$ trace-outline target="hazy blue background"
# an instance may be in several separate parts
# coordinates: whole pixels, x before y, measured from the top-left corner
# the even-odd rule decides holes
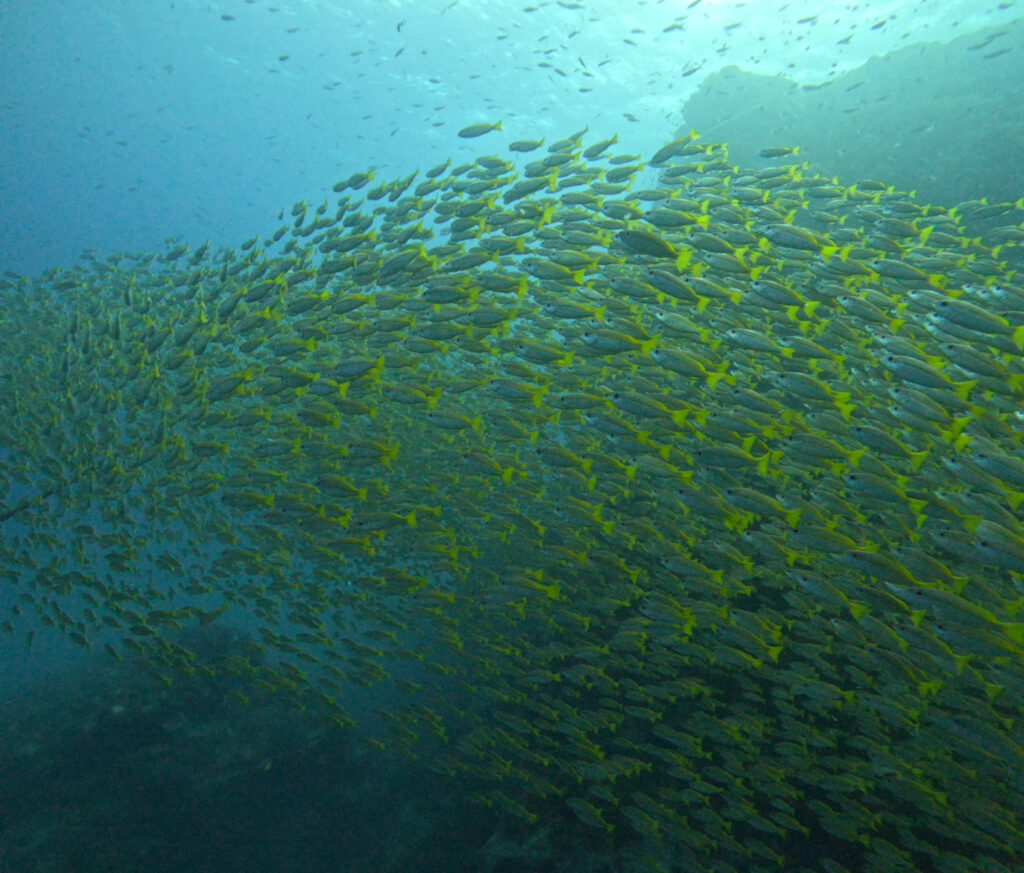
[[[277,227],[277,213],[299,199],[321,202],[337,179],[372,166],[385,178],[484,153],[503,153],[511,139],[563,136],[589,125],[596,138],[618,133],[625,149],[650,154],[684,121],[680,107],[705,76],[728,65],[818,83],[891,49],[924,40],[945,40],[1020,14],[1016,4],[965,0],[889,2],[682,0],[516,0],[308,0],[304,2],[159,0],[0,0],[0,270],[30,273],[73,262],[85,248],[112,251],[163,250],[166,237],[231,245]],[[471,141],[455,136],[464,124],[501,119],[504,131]]]

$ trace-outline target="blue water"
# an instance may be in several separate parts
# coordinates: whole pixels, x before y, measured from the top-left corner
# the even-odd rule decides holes
[[[334,183],[368,169],[381,181],[490,153],[507,159],[510,141],[546,138],[547,142],[587,129],[587,144],[617,134],[616,152],[649,155],[690,125],[682,106],[710,77],[728,67],[791,79],[811,89],[894,50],[925,42],[941,43],[1013,20],[1017,5],[966,0],[868,3],[633,0],[462,0],[321,2],[116,0],[0,1],[0,273],[33,275],[78,263],[82,254],[162,252],[179,243],[231,247],[292,222],[292,203],[335,204]],[[361,722],[356,730],[325,732],[321,723],[221,676],[215,684],[179,682],[166,691],[130,664],[107,660],[98,635],[89,652],[26,615],[14,634],[0,633],[0,873],[55,869],[73,871],[432,871],[479,870],[481,858],[495,871],[582,869],[601,852],[590,845],[570,845],[544,820],[531,832],[547,854],[539,858],[505,812],[475,802],[437,768],[424,768],[444,747],[426,742],[416,767],[370,749],[400,692],[352,689],[344,705]],[[209,657],[236,651],[261,622],[249,614],[192,642]],[[4,548],[24,549],[26,531],[11,520],[0,522]],[[457,135],[469,124],[501,122],[501,129],[472,140]],[[0,614],[17,602],[18,588],[0,586]],[[20,485],[4,485],[4,506],[18,502]],[[9,461],[19,447],[0,445],[0,462]],[[402,679],[421,681],[414,664]]]
[[[682,122],[681,105],[707,75],[727,65],[819,83],[888,50],[922,40],[945,40],[1014,15],[974,0],[856,4],[841,9],[825,2],[562,2],[435,0],[424,2],[186,2],[7,0],[0,9],[0,269],[30,274],[74,262],[82,251],[162,250],[167,237],[229,246],[274,227],[278,212],[298,200],[321,203],[336,180],[375,166],[386,179],[485,152],[501,153],[512,139],[557,138],[588,126],[597,138],[618,134],[624,151],[654,152]],[[504,129],[479,140],[460,140],[455,133],[469,123],[500,120]]]

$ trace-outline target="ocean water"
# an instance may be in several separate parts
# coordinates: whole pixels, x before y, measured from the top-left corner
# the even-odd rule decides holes
[[[654,152],[682,121],[682,106],[706,76],[732,64],[769,75],[790,75],[801,83],[820,83],[907,44],[941,42],[1015,18],[1014,7],[962,2],[852,4],[841,9],[810,3],[656,3],[522,6],[495,2],[415,5],[404,3],[60,3],[5,3],[2,159],[4,267],[25,274],[72,263],[85,248],[102,252],[158,250],[168,237],[230,246],[273,224],[281,207],[303,198],[318,203],[340,177],[375,166],[390,177],[499,149],[515,138],[558,137],[589,125],[598,138],[618,133],[626,148]],[[506,140],[460,141],[454,135],[465,124],[505,119]]]
[[[64,2],[0,4],[0,635],[0,872],[32,871],[1015,871],[1024,863],[1024,620],[1024,305],[1020,24],[1016,2],[627,2]]]

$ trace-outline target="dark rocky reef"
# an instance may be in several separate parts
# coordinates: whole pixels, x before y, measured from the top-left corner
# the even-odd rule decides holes
[[[870,60],[862,66],[820,85],[801,85],[787,78],[746,72],[731,66],[710,76],[684,106],[685,131],[692,125],[709,140],[729,142],[731,159],[742,165],[769,163],[759,156],[760,149],[773,146],[801,146],[799,159],[809,161],[812,170],[835,176],[845,185],[869,178],[884,181],[905,190],[915,190],[922,200],[948,206],[972,199],[1015,200],[1024,194],[1024,58],[1024,19],[1005,26],[975,32],[948,43],[919,43]]]

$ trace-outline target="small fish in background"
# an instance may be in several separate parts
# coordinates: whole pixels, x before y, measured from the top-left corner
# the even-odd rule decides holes
[[[762,149],[758,154],[762,157],[771,159],[791,155],[795,156],[800,154],[800,146],[792,147],[779,147],[770,147]]]
[[[509,151],[520,152],[529,152],[535,150],[541,146],[545,141],[543,138],[539,140],[520,140],[512,142],[509,146]]]
[[[480,123],[471,125],[464,128],[458,132],[458,136],[464,138],[476,138],[492,131],[500,131],[502,122],[500,121],[496,123]]]

